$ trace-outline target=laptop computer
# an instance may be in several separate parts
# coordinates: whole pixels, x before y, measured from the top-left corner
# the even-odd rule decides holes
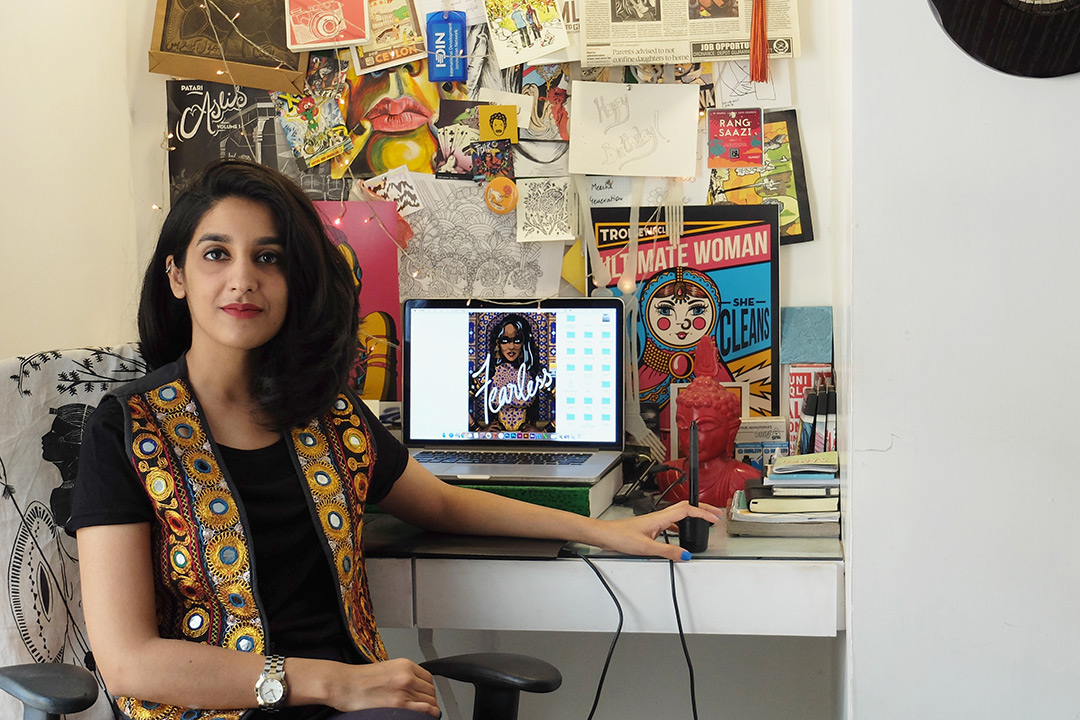
[[[437,477],[461,484],[592,485],[619,463],[623,442],[623,304],[615,298],[559,298],[540,301],[500,303],[471,300],[407,300],[404,306],[402,437],[413,456]]]

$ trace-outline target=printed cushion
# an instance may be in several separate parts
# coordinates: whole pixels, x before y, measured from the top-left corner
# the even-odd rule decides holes
[[[9,609],[0,613],[0,666],[38,662],[59,662],[86,666],[89,646],[83,622],[76,544],[61,528],[70,510],[70,496],[75,479],[84,424],[104,393],[145,374],[147,370],[134,343],[115,347],[49,351],[0,361],[0,547],[0,561],[8,591]],[[94,720],[114,717],[104,692],[90,710],[68,718]],[[21,717],[21,706],[6,693],[0,693],[0,718]]]

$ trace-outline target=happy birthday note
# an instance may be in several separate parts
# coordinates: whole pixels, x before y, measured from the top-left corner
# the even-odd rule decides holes
[[[602,83],[573,81],[571,92],[574,110],[571,114],[569,170],[574,174],[619,175],[663,177],[693,177],[695,173],[698,111],[698,92],[696,86],[684,85]]]

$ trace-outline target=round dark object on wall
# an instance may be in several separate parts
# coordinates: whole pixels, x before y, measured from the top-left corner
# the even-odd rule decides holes
[[[941,26],[964,51],[983,64],[1009,74],[1030,77],[1053,77],[1080,72],[1080,0],[928,0]]]

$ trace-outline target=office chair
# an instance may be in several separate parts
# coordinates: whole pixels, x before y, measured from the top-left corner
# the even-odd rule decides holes
[[[475,688],[472,720],[517,720],[520,691],[539,693],[553,692],[561,685],[562,679],[560,672],[553,665],[534,657],[505,653],[475,653],[433,659],[420,664],[434,675],[473,684]]]
[[[0,668],[0,688],[24,704],[23,720],[58,720],[60,715],[82,711],[94,704],[98,693],[98,685],[93,675],[82,667],[59,663],[31,663]]]
[[[561,675],[555,667],[544,661],[528,656],[504,653],[475,653],[431,660],[420,664],[433,674],[472,684],[475,688],[473,720],[517,720],[520,691],[543,693],[554,691],[561,685]],[[0,687],[24,704],[23,720],[59,720],[61,715],[83,711],[95,703],[99,687],[93,675],[82,667],[58,663],[33,663],[0,668]]]

